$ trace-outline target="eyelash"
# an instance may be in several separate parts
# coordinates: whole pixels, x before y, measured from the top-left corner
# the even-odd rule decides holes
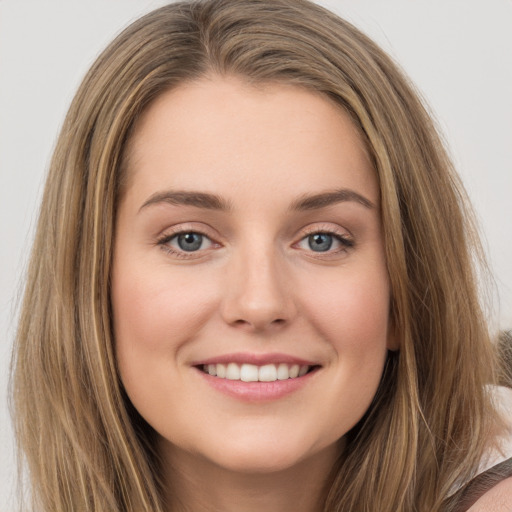
[[[185,259],[193,259],[198,257],[205,250],[187,252],[174,249],[172,246],[168,245],[172,240],[176,238],[180,235],[189,234],[197,234],[202,236],[211,241],[212,245],[220,246],[220,244],[214,242],[211,237],[202,231],[197,229],[181,229],[172,233],[163,235],[161,238],[157,239],[157,244],[161,249],[167,253],[172,255],[178,258]]]
[[[307,229],[301,237],[299,241],[292,245],[296,246],[311,236],[321,234],[332,236],[336,241],[340,243],[341,247],[335,250],[321,251],[316,251],[310,250],[311,255],[316,258],[324,258],[346,252],[355,246],[355,242],[351,236],[343,235],[337,231],[330,228],[317,228]],[[194,259],[199,257],[206,249],[191,252],[177,250],[167,244],[180,235],[189,234],[197,234],[209,240],[213,246],[221,246],[213,240],[209,235],[202,231],[197,229],[182,229],[165,235],[156,240],[156,244],[167,253],[182,259]]]
[[[355,246],[355,242],[353,238],[346,234],[342,234],[338,231],[329,227],[321,228],[323,227],[314,227],[316,228],[306,229],[304,234],[296,245],[301,242],[314,235],[320,234],[324,234],[332,236],[337,241],[340,243],[341,247],[335,250],[322,251],[316,252],[311,250],[311,256],[318,258],[325,258],[331,256],[336,256],[349,250]]]

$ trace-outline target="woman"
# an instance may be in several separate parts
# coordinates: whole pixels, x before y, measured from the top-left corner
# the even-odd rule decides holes
[[[488,389],[498,379],[493,349],[478,301],[472,261],[480,252],[464,194],[426,112],[403,76],[381,50],[348,23],[306,1],[218,1],[171,4],[146,16],[124,31],[101,55],[82,84],[69,111],[53,159],[44,196],[17,339],[14,383],[17,435],[28,462],[35,502],[40,510],[235,510],[418,511],[467,510],[480,496],[500,494],[511,470],[500,442],[507,430]],[[475,491],[472,480],[497,452],[498,484]]]

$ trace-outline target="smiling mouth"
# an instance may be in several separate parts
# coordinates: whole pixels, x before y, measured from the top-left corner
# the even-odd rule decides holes
[[[320,367],[316,365],[304,365],[281,363],[275,364],[255,365],[246,363],[242,364],[232,362],[225,364],[211,364],[199,365],[198,368],[203,372],[217,378],[236,381],[251,382],[272,382],[291,379],[298,379]]]

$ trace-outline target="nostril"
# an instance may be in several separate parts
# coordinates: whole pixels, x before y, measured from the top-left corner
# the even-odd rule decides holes
[[[268,322],[258,322],[256,321],[252,322],[248,320],[240,319],[235,320],[232,324],[232,325],[237,326],[251,326],[257,328],[259,328],[274,325],[281,325],[286,323],[286,320],[281,318],[277,318],[277,319],[271,321],[267,323]],[[258,325],[261,323],[263,325]]]

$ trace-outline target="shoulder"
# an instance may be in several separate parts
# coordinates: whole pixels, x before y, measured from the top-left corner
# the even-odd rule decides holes
[[[477,500],[468,510],[468,512],[512,512],[512,477],[509,477],[499,483],[493,487]]]
[[[512,512],[512,390],[499,387],[494,387],[488,390],[492,393],[496,407],[502,414],[505,430],[494,441],[482,459],[481,463],[473,479],[459,486],[453,494],[448,498],[447,503],[451,505],[456,512]]]

